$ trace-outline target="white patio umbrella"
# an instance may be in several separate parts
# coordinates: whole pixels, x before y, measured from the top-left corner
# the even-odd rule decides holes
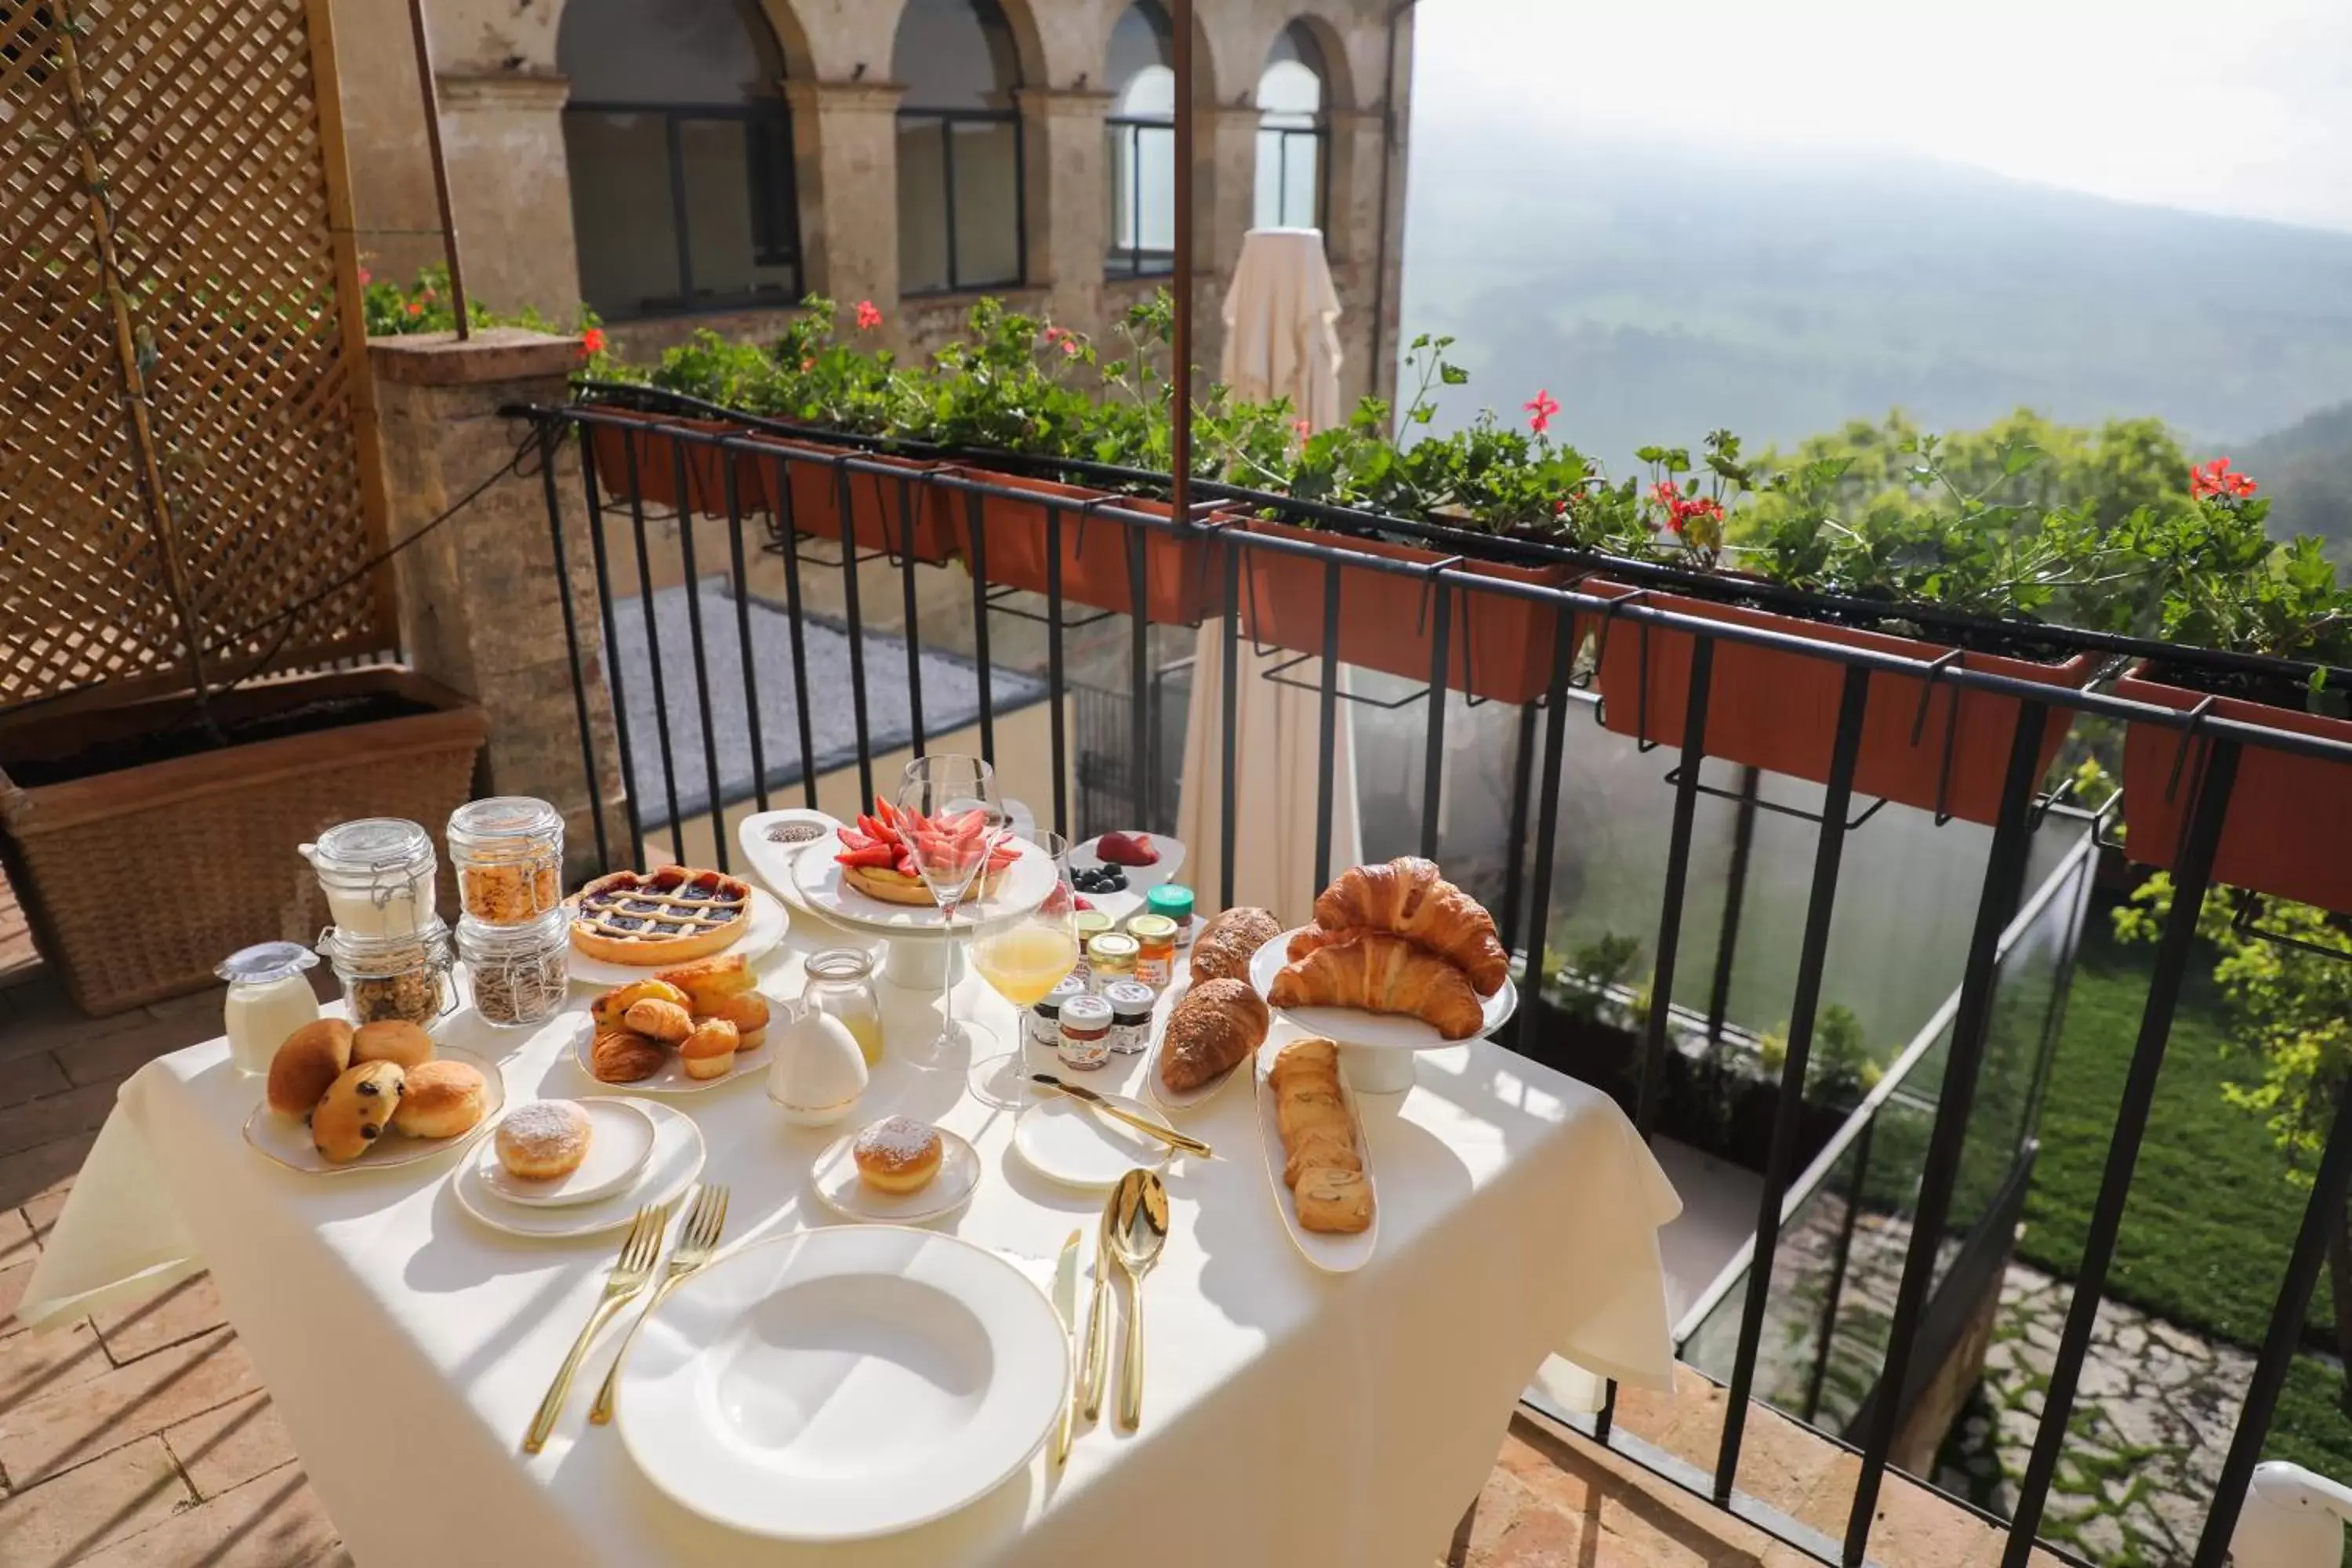
[[[1339,702],[1332,755],[1320,752],[1320,700],[1317,693],[1261,679],[1265,669],[1296,655],[1258,656],[1244,637],[1232,738],[1236,757],[1234,905],[1265,906],[1288,924],[1306,923],[1317,893],[1315,840],[1319,781],[1327,769],[1334,774],[1329,865],[1333,872],[1361,860],[1349,703]],[[1313,429],[1324,428],[1342,419],[1338,375],[1341,356],[1336,328],[1340,309],[1316,229],[1258,229],[1248,233],[1223,310],[1225,338],[1220,376],[1241,397],[1261,402],[1283,395]],[[1197,643],[1179,809],[1179,837],[1189,847],[1192,881],[1203,910],[1220,905],[1223,626],[1213,619],[1202,627]],[[1309,666],[1289,677],[1312,679]]]

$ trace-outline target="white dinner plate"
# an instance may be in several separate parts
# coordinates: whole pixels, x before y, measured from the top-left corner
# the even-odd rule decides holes
[[[834,831],[843,825],[829,814],[796,806],[754,814],[738,824],[738,841],[750,871],[789,905],[794,899],[791,868],[799,851],[814,843],[839,843]]]
[[[569,953],[569,973],[572,983],[607,988],[646,978],[662,970],[728,956],[740,956],[749,963],[757,962],[779,945],[789,927],[789,913],[783,902],[764,889],[751,888],[749,921],[743,934],[730,945],[703,958],[675,963],[666,961],[637,964],[625,964],[591,958],[573,947]]]
[[[509,1173],[499,1157],[495,1134],[485,1142],[477,1159],[486,1184],[505,1200],[530,1206],[569,1206],[600,1200],[633,1184],[651,1156],[657,1131],[652,1117],[637,1101],[620,1098],[593,1098],[577,1102],[589,1119],[591,1133],[587,1151],[579,1167],[562,1176],[546,1180],[529,1180]]]
[[[846,884],[835,855],[840,851],[837,837],[830,851],[818,845],[793,857],[790,872],[795,893],[824,917],[856,930],[894,938],[934,936],[944,931],[944,917],[938,905],[899,905],[873,898]],[[1025,913],[1043,902],[1056,883],[1055,863],[1030,841],[1011,840],[1016,856],[995,891],[985,900],[982,920]],[[959,933],[970,930],[974,921],[970,910],[956,922]]]
[[[1318,1006],[1282,1008],[1268,1003],[1275,1017],[1287,1020],[1308,1034],[1327,1037],[1350,1047],[1427,1051],[1463,1043],[1461,1039],[1448,1039],[1433,1026],[1415,1016],[1375,1013],[1355,1008]],[[1276,976],[1287,962],[1287,943],[1301,927],[1286,931],[1263,945],[1251,958],[1250,981],[1261,995],[1269,997]],[[1517,1002],[1516,985],[1507,978],[1494,996],[1483,999],[1483,1024],[1475,1037],[1489,1036],[1514,1014]]]
[[[243,1129],[246,1141],[264,1156],[289,1169],[308,1174],[325,1175],[397,1167],[432,1159],[453,1150],[461,1150],[481,1136],[502,1114],[506,1098],[501,1070],[495,1062],[474,1052],[436,1043],[436,1058],[468,1064],[481,1073],[485,1085],[485,1110],[481,1120],[465,1132],[443,1139],[413,1139],[388,1131],[354,1161],[340,1164],[328,1160],[316,1150],[307,1121],[274,1113],[265,1097],[247,1118]]]
[[[570,1206],[527,1205],[509,1202],[489,1187],[477,1160],[463,1164],[450,1187],[460,1205],[486,1226],[521,1237],[562,1238],[596,1235],[629,1225],[642,1205],[677,1203],[701,1173],[706,1155],[703,1138],[694,1120],[668,1105],[649,1101],[639,1103],[656,1125],[655,1141],[647,1161],[633,1184],[602,1199]]]
[[[1174,880],[1186,858],[1185,846],[1172,836],[1145,834],[1160,858],[1154,864],[1141,867],[1120,865],[1126,875],[1129,887],[1117,892],[1081,894],[1098,910],[1109,916],[1115,927],[1122,925],[1128,917],[1144,909],[1149,889]],[[1068,857],[1071,872],[1098,868],[1108,864],[1099,858],[1099,835],[1073,847]]]
[[[1269,1041],[1261,1048],[1253,1066],[1259,1123],[1271,1194],[1289,1237],[1307,1262],[1328,1272],[1343,1273],[1360,1269],[1375,1250],[1379,1230],[1380,1204],[1369,1146],[1355,1094],[1348,1084],[1344,1071],[1339,1075],[1341,1100],[1353,1124],[1356,1150],[1373,1195],[1372,1223],[1364,1232],[1349,1235],[1306,1230],[1298,1219],[1293,1194],[1283,1179],[1288,1155],[1280,1137],[1276,1094],[1266,1077],[1285,1047],[1296,1041]]]
[[[595,1088],[625,1094],[688,1095],[722,1087],[766,1073],[769,1058],[765,1038],[758,1047],[739,1049],[730,1073],[716,1078],[698,1079],[688,1075],[676,1047],[667,1048],[665,1063],[649,1078],[629,1082],[609,1082],[596,1078],[593,1067],[593,1050],[596,1028],[592,1014],[580,1014],[571,1025],[574,1032],[571,1056],[573,1065]],[[779,1023],[782,1005],[771,996],[772,1029]]]
[[[1169,1144],[1121,1124],[1071,1096],[1048,1089],[1044,1098],[1021,1111],[1015,1121],[1013,1146],[1035,1171],[1052,1180],[1076,1187],[1107,1188],[1113,1185],[1129,1171],[1139,1167],[1155,1169],[1167,1163],[1173,1152]],[[1150,1109],[1126,1096],[1105,1094],[1103,1100],[1130,1113],[1152,1119]]]
[[[1166,1023],[1173,1007],[1190,987],[1186,963],[1180,954],[1175,981],[1155,1008],[1152,1037],[1144,1078],[1147,1092],[1153,1104],[1171,1115],[1195,1109],[1219,1095],[1231,1082],[1245,1075],[1246,1058],[1204,1083],[1182,1092],[1167,1089],[1160,1077],[1160,1058],[1167,1038]]]
[[[688,1279],[648,1314],[621,1375],[616,1420],[628,1453],[657,1488],[690,1510],[748,1534],[802,1542],[839,1542],[897,1533],[965,1507],[1023,1470],[1057,1423],[1071,1376],[1065,1329],[1041,1289],[1007,1260],[949,1235],[895,1226],[826,1226],[743,1247]]]
[[[866,1184],[859,1176],[852,1151],[856,1132],[842,1136],[817,1156],[811,1169],[811,1180],[818,1197],[835,1211],[855,1220],[911,1226],[951,1213],[969,1200],[980,1180],[981,1162],[976,1151],[964,1138],[944,1129],[938,1129],[942,1143],[941,1165],[934,1179],[920,1191],[904,1194],[885,1194]]]

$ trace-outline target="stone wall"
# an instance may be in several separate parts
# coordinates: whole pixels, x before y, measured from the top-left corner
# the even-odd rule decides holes
[[[1276,36],[1295,19],[1313,32],[1325,59],[1329,150],[1328,245],[1342,304],[1343,396],[1392,384],[1405,182],[1405,97],[1411,79],[1411,12],[1391,26],[1385,0],[1197,0],[1196,12],[1198,362],[1213,371],[1221,347],[1219,309],[1254,208],[1257,79]],[[530,307],[567,321],[580,295],[562,118],[568,86],[557,65],[563,0],[426,0],[457,223],[471,293],[495,309]],[[924,353],[942,340],[975,296],[898,297],[895,120],[902,89],[887,80],[902,0],[762,0],[785,55],[805,284],[839,300],[876,300],[898,346]],[[1025,159],[1028,288],[1011,291],[1028,309],[1098,335],[1136,289],[1105,279],[1105,48],[1128,0],[1004,0],[1019,58]],[[440,254],[436,209],[404,8],[333,0],[360,247],[377,272],[402,276]],[[614,333],[625,353],[654,354],[702,325],[749,342],[773,336],[783,313],[759,310],[637,321]],[[1382,208],[1382,142],[1393,133]]]

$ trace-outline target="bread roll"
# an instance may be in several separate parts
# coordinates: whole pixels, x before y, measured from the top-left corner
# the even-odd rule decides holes
[[[487,1092],[484,1076],[469,1064],[455,1060],[433,1059],[405,1068],[403,1091],[391,1122],[395,1132],[422,1140],[458,1136],[475,1127],[486,1112]]]
[[[320,1018],[302,1026],[287,1037],[274,1055],[267,1081],[267,1099],[273,1111],[295,1119],[310,1115],[340,1076],[352,1065],[354,1032],[346,1021],[335,1018]]]
[[[404,1068],[413,1068],[433,1058],[435,1051],[433,1040],[422,1027],[405,1019],[388,1019],[363,1025],[353,1030],[351,1058],[353,1063],[381,1060],[392,1061]]]
[[[1223,977],[1193,984],[1169,1015],[1159,1052],[1159,1073],[1164,1088],[1180,1093],[1196,1089],[1250,1058],[1264,1042],[1272,1022],[1266,1005],[1245,981]]]

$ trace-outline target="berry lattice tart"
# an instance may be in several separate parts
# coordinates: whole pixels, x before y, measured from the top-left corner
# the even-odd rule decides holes
[[[714,954],[740,939],[749,927],[751,889],[744,881],[714,870],[662,866],[648,873],[618,871],[592,881],[582,889],[573,910],[572,942],[578,952],[599,961],[642,966],[671,964]]]

